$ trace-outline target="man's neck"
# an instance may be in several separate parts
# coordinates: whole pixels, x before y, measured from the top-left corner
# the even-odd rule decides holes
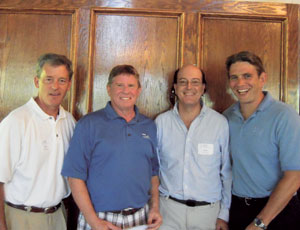
[[[56,121],[56,119],[57,118],[59,111],[59,107],[56,108],[56,107],[51,108],[44,105],[39,98],[40,97],[38,97],[34,98],[34,99],[38,105],[44,112],[50,116],[53,116]]]
[[[188,130],[193,121],[200,113],[202,108],[199,101],[199,104],[197,105],[184,105],[180,103],[178,103],[178,111],[180,116]]]
[[[134,109],[128,110],[123,110],[115,109],[115,110],[119,116],[125,119],[127,121],[125,122],[129,122],[135,117],[136,113],[135,115],[135,111]]]
[[[251,103],[240,103],[240,110],[242,115],[245,121],[246,120],[257,110],[257,109],[263,100],[264,98],[264,94],[262,93],[258,100]]]

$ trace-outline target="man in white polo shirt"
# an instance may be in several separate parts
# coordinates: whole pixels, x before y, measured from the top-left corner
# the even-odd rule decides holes
[[[38,90],[38,97],[30,99],[27,103],[11,112],[0,124],[0,230],[22,230],[26,229],[35,230],[66,230],[66,220],[61,203],[62,199],[69,195],[70,191],[65,178],[60,174],[64,156],[67,150],[69,142],[73,132],[75,121],[71,114],[64,110],[61,103],[65,96],[71,85],[71,79],[73,74],[71,61],[62,55],[52,54],[45,54],[40,57],[37,64],[37,74],[33,81]]]

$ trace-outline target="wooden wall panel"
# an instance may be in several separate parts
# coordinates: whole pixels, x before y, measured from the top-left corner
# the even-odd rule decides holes
[[[228,106],[234,102],[231,92],[227,87],[227,75],[225,65],[225,61],[228,56],[234,53],[245,50],[253,52],[262,58],[268,77],[268,81],[265,89],[271,92],[274,97],[278,99],[282,99],[284,88],[283,81],[284,75],[282,71],[284,64],[285,58],[283,50],[284,42],[284,28],[283,26],[284,18],[278,18],[244,17],[208,15],[201,15],[202,31],[202,58],[201,60],[202,66],[207,75],[209,99],[215,109],[221,112],[225,110]]]
[[[169,108],[169,103],[167,97],[169,82],[177,66],[180,49],[179,47],[180,27],[181,19],[180,14],[167,14],[165,13],[153,14],[153,11],[150,15],[140,12],[128,12],[122,15],[115,13],[108,14],[104,12],[97,12],[96,10],[94,19],[95,37],[90,50],[94,52],[93,56],[92,75],[92,92],[90,104],[93,111],[104,107],[109,99],[106,90],[107,79],[110,71],[115,65],[124,64],[129,64],[134,66],[140,74],[140,78],[142,86],[142,92],[137,103],[142,113],[152,117],[158,113]]]
[[[286,51],[285,58],[285,65],[283,69],[285,76],[285,85],[287,89],[284,94],[283,101],[287,102],[287,103],[292,105],[298,112],[300,111],[299,102],[299,86],[300,80],[299,82],[300,66],[299,67],[300,54],[298,52],[300,45],[299,41],[300,35],[300,31],[299,27],[300,23],[300,15],[298,11],[300,7],[296,5],[288,5],[287,10],[287,19],[285,22],[285,28],[287,36],[286,40],[284,43],[284,47]]]
[[[10,111],[27,102],[30,97],[38,93],[34,85],[33,79],[35,75],[35,65],[38,57],[45,52],[57,52],[69,56],[71,51],[72,23],[72,13],[63,14],[55,12],[28,11],[24,12],[16,11],[0,11],[0,120],[2,120]],[[70,96],[64,102],[64,106],[68,109]]]

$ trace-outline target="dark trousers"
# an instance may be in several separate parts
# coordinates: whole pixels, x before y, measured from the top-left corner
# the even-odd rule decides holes
[[[253,223],[254,218],[257,216],[266,204],[269,198],[247,199],[238,197],[233,195],[232,197],[232,201],[229,216],[229,230],[243,230],[251,223]],[[293,230],[300,229],[300,204],[299,200],[297,196],[293,196],[293,197],[286,207],[274,218],[268,226],[267,230]]]

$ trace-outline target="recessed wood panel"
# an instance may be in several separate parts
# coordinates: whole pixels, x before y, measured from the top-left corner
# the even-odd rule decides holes
[[[137,104],[141,111],[145,114],[152,117],[169,107],[167,93],[169,85],[169,81],[177,66],[177,58],[179,51],[178,43],[180,16],[150,15],[126,15],[104,14],[97,13],[95,16],[95,38],[92,49],[94,53],[93,64],[92,109],[93,111],[104,107],[109,99],[106,90],[107,79],[110,71],[115,65],[124,64],[129,64],[134,66],[140,74],[140,79],[142,86],[142,92],[138,100]]]
[[[45,12],[38,13],[34,11],[25,13],[19,12],[10,12],[0,11],[0,121],[12,110],[28,101],[31,96],[37,95],[37,91],[34,85],[33,79],[35,75],[35,67],[37,59],[41,54],[48,52],[53,52],[63,54],[69,57],[71,46],[72,22],[72,15],[56,15],[53,11],[50,15]],[[69,105],[67,97],[63,104],[67,110]]]
[[[253,52],[262,58],[268,76],[268,80],[265,89],[271,92],[274,98],[281,99],[282,93],[284,88],[283,81],[283,42],[284,37],[283,32],[283,20],[277,19],[246,18],[224,17],[214,17],[204,16],[201,18],[202,24],[202,56],[201,63],[207,75],[209,99],[215,109],[221,112],[234,102],[230,91],[227,87],[227,75],[225,65],[226,58],[232,54],[245,50]]]

